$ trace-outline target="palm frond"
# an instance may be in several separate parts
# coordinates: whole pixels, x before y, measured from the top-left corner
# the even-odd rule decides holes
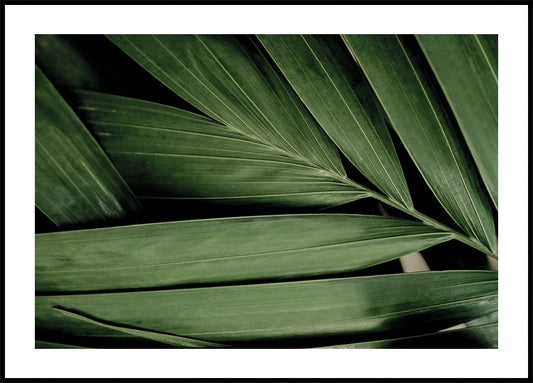
[[[461,140],[454,128],[452,120],[433,85],[420,56],[413,45],[414,41],[406,37],[394,36],[345,36],[345,41],[365,73],[376,93],[394,128],[429,186],[441,204],[464,231],[489,247],[492,251],[496,251],[496,233],[488,196],[477,175]]]
[[[458,262],[487,255],[497,258],[497,38],[482,35],[456,36],[167,35],[49,36],[36,37],[36,118],[36,206],[62,230],[48,233],[37,221],[35,284],[36,348],[131,347],[187,347],[480,348],[497,348],[498,298],[498,273],[478,267],[401,274],[398,258],[415,251]],[[203,212],[187,219],[187,204]],[[106,59],[94,58],[101,46]],[[164,211],[149,211],[157,203]]]
[[[366,190],[342,183],[337,176],[303,160],[288,155],[278,148],[230,129],[208,118],[178,109],[144,101],[96,93],[85,92],[78,95],[77,110],[98,137],[103,147],[139,197],[185,199],[191,200],[198,199],[227,204],[265,204],[285,206],[330,206],[349,202],[368,196]]]
[[[339,36],[315,36],[265,35],[259,37],[261,41],[310,111],[325,131],[348,158],[365,176],[390,197],[409,208],[413,206],[402,170],[388,131],[372,91],[365,81],[364,76],[356,66]]]
[[[42,234],[36,236],[36,291],[63,292],[151,288],[170,286],[290,278],[353,271],[394,259],[398,257],[452,239],[451,234],[434,230],[422,224],[403,219],[364,215],[328,214],[301,214],[254,217],[226,218],[188,221]]]
[[[447,327],[493,312],[497,306],[497,281],[495,272],[456,271],[452,272],[435,272],[348,278],[212,287],[95,294],[36,296],[36,325],[43,330],[59,332],[64,336],[91,336],[118,335],[115,329],[64,315],[54,307],[96,318],[119,327],[128,327],[175,335],[181,337],[236,346],[255,346],[287,342],[318,343],[329,337],[384,336],[388,331],[414,335]]]

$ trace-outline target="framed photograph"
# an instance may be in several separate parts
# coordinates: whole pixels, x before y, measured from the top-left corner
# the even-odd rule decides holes
[[[6,311],[6,377],[43,378],[489,378],[525,378],[528,374],[527,139],[528,5],[205,5],[54,5],[6,5]]]

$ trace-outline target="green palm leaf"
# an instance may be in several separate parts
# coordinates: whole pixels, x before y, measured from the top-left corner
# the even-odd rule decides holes
[[[260,40],[295,90],[325,131],[348,158],[364,175],[394,200],[408,207],[413,206],[402,170],[384,120],[378,108],[371,89],[365,81],[364,76],[356,66],[339,36],[279,35],[260,35]]]
[[[127,327],[119,326],[110,324],[73,312],[56,307],[54,310],[68,317],[99,326],[124,333],[132,336],[144,338],[176,347],[195,348],[204,348],[208,347],[211,348],[228,347],[221,344],[210,342],[168,334]]]
[[[67,225],[120,218],[138,209],[138,203],[133,195],[105,154],[61,96],[40,70],[35,67],[36,89],[35,163],[36,167],[36,204],[56,225]]]
[[[66,316],[53,308],[57,307],[122,327],[130,327],[230,345],[256,345],[260,342],[296,340],[317,337],[375,335],[402,329],[403,333],[412,335],[434,331],[484,315],[495,310],[497,289],[496,272],[432,272],[322,280],[168,290],[94,294],[43,296],[36,296],[36,328],[40,331],[55,331],[67,336],[92,335],[97,336],[117,334],[114,330]]]
[[[450,117],[440,102],[437,94],[417,54],[403,37],[391,36],[351,36],[344,36],[347,45],[362,68],[379,98],[392,124],[427,183],[441,204],[463,230],[485,244],[492,250],[496,251],[496,235],[489,201],[458,136],[454,131]]]
[[[496,155],[490,151],[496,148],[497,40],[484,36],[314,36],[119,35],[113,36],[36,36],[36,60],[46,75],[36,68],[36,205],[64,230],[52,233],[37,220],[35,242],[35,331],[37,348],[114,347],[241,347],[426,348],[497,347],[498,273],[472,270],[383,274],[399,271],[398,257],[434,246],[434,256],[446,257],[450,252],[466,265],[476,249],[496,258]],[[439,202],[457,225],[447,226],[429,212],[441,209]],[[73,230],[73,225],[87,224],[104,228]],[[402,218],[369,215],[378,211]],[[421,201],[419,186],[430,201]],[[402,144],[417,168],[404,156]],[[419,171],[430,190],[419,182]]]
[[[417,38],[449,102],[493,202],[497,207],[498,191],[498,146],[497,142],[498,128],[498,88],[497,65],[497,35],[418,35]]]
[[[307,162],[311,165],[331,172],[341,176],[345,174],[335,148],[313,119],[291,88],[248,36],[223,36],[201,35],[159,36],[131,35],[129,36],[108,36],[111,40],[168,87],[203,112],[232,129],[284,151],[288,155]]]
[[[336,176],[304,161],[286,155],[283,151],[232,130],[208,118],[178,109],[143,101],[91,92],[85,92],[78,95],[77,110],[98,137],[99,141],[133,190],[138,196],[156,198],[197,199],[233,204],[238,203],[273,204],[281,206],[326,206],[337,205],[366,197],[366,191],[344,183]]]
[[[284,278],[317,275],[356,270],[387,261],[450,239],[450,234],[437,231],[412,221],[383,217],[337,214],[314,214],[306,215],[267,216],[200,220],[43,234],[36,236],[36,291],[75,291],[125,289],[170,286],[189,284],[227,282],[271,278]]]

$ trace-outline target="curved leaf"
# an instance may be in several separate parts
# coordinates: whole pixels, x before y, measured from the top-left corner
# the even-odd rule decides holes
[[[317,275],[356,270],[390,260],[414,251],[451,239],[451,234],[436,231],[424,225],[406,220],[375,216],[334,214],[267,216],[197,220],[45,234],[36,235],[36,291],[78,291],[146,288],[189,284],[210,283]]]
[[[119,218],[138,209],[137,201],[122,178],[88,131],[42,72],[36,67],[35,71],[36,87],[35,136],[36,196],[36,206],[57,225],[68,225]]]
[[[408,207],[412,207],[412,202],[404,176],[390,136],[371,89],[367,84],[364,76],[356,66],[339,36],[293,35],[259,35],[260,40],[304,103],[326,132],[352,163],[371,181],[390,197]]]
[[[488,246],[492,251],[496,251],[496,234],[489,200],[458,137],[455,132],[450,119],[442,105],[434,88],[418,57],[403,37],[391,36],[365,36],[352,35],[343,37],[372,85],[394,128],[429,186],[441,204],[464,231]]]
[[[77,110],[98,137],[101,144],[136,194],[143,197],[186,199],[199,199],[229,203],[274,204],[284,206],[331,206],[353,201],[367,196],[366,192],[343,183],[329,173],[304,161],[285,155],[283,151],[231,130],[205,117],[174,108],[138,100],[84,91],[77,96],[79,100]]]
[[[498,85],[497,68],[497,35],[416,35],[417,39],[421,46],[449,102],[493,202],[497,207],[498,191]],[[495,45],[496,50],[489,49]]]
[[[114,35],[108,37],[131,57],[168,87],[207,115],[231,128],[271,146],[281,149],[288,155],[344,177],[344,171],[335,147],[313,119],[284,78],[277,72],[268,60],[248,36],[182,35]]]
[[[497,274],[493,272],[431,272],[334,279],[187,289],[116,293],[46,296],[36,296],[36,327],[41,330],[58,331],[65,335],[110,335],[110,329],[66,317],[53,309],[57,306],[111,323],[213,342],[237,345],[257,345],[265,341],[277,341],[280,346],[286,341],[318,337],[367,335],[382,338],[387,332],[400,330],[403,335],[414,335],[433,331],[478,317],[494,310],[497,305]]]

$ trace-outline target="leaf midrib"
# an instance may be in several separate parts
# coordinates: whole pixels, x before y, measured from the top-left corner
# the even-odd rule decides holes
[[[473,247],[479,249],[476,238],[467,237],[450,228],[445,226],[418,212],[412,207],[406,207],[372,190],[349,179],[346,175],[342,175],[330,169],[314,163],[303,157],[267,142],[269,147],[279,151],[288,157],[305,163],[311,168],[326,172],[329,176],[337,180],[341,183],[351,188],[358,193],[366,193],[366,197],[371,197],[397,208],[407,213],[413,218],[423,221],[424,224],[448,231],[456,236],[456,239]],[[140,49],[125,36],[123,36],[124,40],[163,75],[195,101],[219,120],[215,122],[221,123],[221,118],[183,88],[175,81]],[[228,108],[228,106],[215,94],[200,80],[169,51],[171,57],[202,84],[206,90]],[[222,125],[233,131],[254,141],[266,142],[265,140],[244,132],[234,127],[230,124],[226,124],[222,123]],[[350,52],[357,62],[357,57],[347,42],[344,36],[341,37],[348,47]],[[493,256],[496,256],[494,252],[482,245],[483,251]],[[157,41],[167,52],[168,50],[154,34],[154,37]],[[244,121],[238,116],[235,117],[242,122]]]
[[[116,270],[125,270],[138,269],[167,266],[172,265],[191,264],[209,261],[213,262],[230,260],[235,259],[259,257],[269,255],[276,255],[290,253],[310,251],[320,249],[328,249],[337,247],[341,247],[352,244],[357,244],[369,242],[376,242],[406,238],[413,238],[439,236],[444,238],[453,239],[453,234],[435,232],[435,233],[404,234],[394,236],[355,240],[336,243],[282,250],[261,252],[223,257],[200,258],[188,261],[171,262],[143,265],[115,267],[87,269],[57,270],[36,271],[36,274],[42,274],[88,272]]]
[[[398,209],[406,213],[430,226],[445,230],[456,235],[456,239],[492,257],[497,259],[497,252],[489,248],[485,245],[479,242],[478,239],[469,235],[466,236],[447,226],[438,222],[413,208],[404,209],[404,206],[397,204],[387,198],[384,198],[378,194],[367,189],[371,197],[378,199],[380,201]],[[414,163],[425,182],[433,193],[435,195],[437,195],[433,187],[422,170],[418,162],[414,160]],[[356,62],[360,63],[356,53],[351,47],[349,42],[343,34],[341,36],[350,53]],[[379,93],[375,91],[374,93],[380,102],[386,115],[390,118],[391,116],[390,111],[388,111]],[[368,75],[363,65],[360,65],[361,70],[364,72],[369,83],[374,90],[376,89],[371,79]],[[402,137],[400,135],[400,139],[410,156],[410,157],[414,159],[414,157],[409,147],[405,143]],[[449,214],[448,210],[443,206],[446,212]]]
[[[185,92],[211,114],[217,118],[219,123],[231,130],[251,139],[255,141],[265,142],[261,137],[257,137],[234,127],[230,124],[225,123],[222,118],[212,111],[195,97],[193,96],[177,83],[166,72],[147,56],[134,44],[125,36],[123,37],[146,59],[180,89]],[[359,191],[367,189],[361,185],[359,190],[354,186],[359,184],[347,182],[347,178],[344,177],[331,169],[326,168],[318,164],[311,162],[307,158],[300,155],[296,152],[289,152],[285,149],[272,144],[271,142],[266,142],[270,148],[271,147],[280,151],[287,156],[306,163],[311,167],[320,170],[328,172],[330,176]],[[232,109],[213,92],[192,72],[158,39],[156,35],[152,35],[157,42],[162,46],[175,61],[201,83],[206,90],[210,93],[223,105],[230,110]],[[238,115],[234,115],[243,125],[247,125]]]
[[[316,54],[315,52],[303,35],[301,35],[304,42],[322,69],[323,73],[325,73],[329,81],[334,87],[336,92],[339,96],[349,112],[365,139],[381,166],[390,182],[393,186],[396,191],[398,196],[401,196],[403,202],[405,205],[405,201],[403,201],[403,194],[399,190],[395,182],[394,182],[387,169],[384,165],[374,146],[371,141],[368,137],[365,131],[362,127],[361,124],[349,106],[344,97],[333,80],[329,74],[326,70],[322,62]],[[354,97],[357,101],[361,107],[362,107],[357,97]],[[365,110],[365,108],[361,109]],[[383,153],[387,153],[386,151]]]

